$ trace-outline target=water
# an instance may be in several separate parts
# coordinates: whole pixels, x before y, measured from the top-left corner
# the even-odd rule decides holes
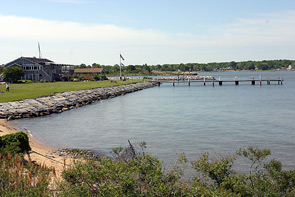
[[[265,82],[262,86],[256,85],[251,87],[250,82],[236,86],[232,83],[224,83],[222,87],[215,83],[215,88],[209,83],[205,86],[201,83],[191,83],[191,87],[184,83],[176,84],[174,88],[171,84],[162,84],[161,87],[156,87],[114,98],[62,113],[38,118],[18,120],[11,122],[20,128],[26,128],[32,131],[34,138],[52,147],[59,148],[71,148],[90,149],[104,153],[109,153],[115,147],[127,145],[129,139],[132,143],[147,142],[147,151],[165,162],[168,166],[174,163],[180,153],[184,152],[190,160],[195,160],[204,152],[214,153],[213,156],[233,154],[236,150],[250,146],[261,148],[270,148],[272,152],[272,157],[276,158],[281,161],[286,168],[295,168],[295,123],[294,119],[295,113],[294,97],[295,93],[295,71],[277,71],[275,72],[236,72],[214,73],[203,73],[199,75],[213,75],[217,80],[220,75],[222,79],[232,79],[236,76],[240,79],[250,79],[252,75],[258,80],[260,74],[265,80],[268,76],[272,79],[276,79],[280,76],[284,77],[284,85],[274,84],[267,86]]]

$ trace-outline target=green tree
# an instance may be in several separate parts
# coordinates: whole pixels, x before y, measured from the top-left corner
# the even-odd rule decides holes
[[[80,68],[86,68],[87,67],[86,64],[82,63],[80,66]]]
[[[6,80],[11,80],[12,82],[16,82],[16,81],[21,79],[22,76],[24,76],[24,72],[22,68],[16,66],[12,66],[12,67],[5,68],[3,72],[3,79]]]
[[[4,69],[4,65],[1,65],[0,68],[0,75],[2,73]]]

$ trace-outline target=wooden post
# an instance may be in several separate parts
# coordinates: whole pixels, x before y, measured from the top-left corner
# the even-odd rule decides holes
[[[270,85],[270,77],[268,75],[267,80],[267,85]]]
[[[206,84],[206,78],[204,76],[204,87]]]
[[[175,80],[173,78],[173,88],[175,85]]]
[[[281,86],[283,83],[283,77],[281,75]]]
[[[188,86],[190,86],[190,78],[188,78]]]
[[[235,76],[235,85],[239,85],[239,82],[237,76]]]
[[[261,75],[259,76],[260,82],[260,87],[262,84],[262,76]]]
[[[162,82],[158,82],[158,86],[160,87],[161,83]]]
[[[212,84],[214,88],[214,76],[213,78],[213,84]]]
[[[254,85],[255,85],[255,81],[254,76],[250,77],[253,78],[250,80],[252,80],[251,84]]]
[[[219,85],[222,86],[222,83],[220,75],[219,78]]]

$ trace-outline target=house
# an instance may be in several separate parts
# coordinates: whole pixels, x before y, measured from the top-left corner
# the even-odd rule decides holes
[[[103,68],[84,68],[80,69],[74,69],[74,73],[78,75],[93,75],[104,74],[105,72]]]
[[[74,73],[74,66],[66,64],[57,64],[52,61],[48,59],[32,57],[21,57],[8,63],[4,65],[4,68],[15,66],[17,66],[23,69],[25,74],[22,78],[22,80],[47,81],[59,81],[63,79],[63,77],[65,77],[69,75]]]

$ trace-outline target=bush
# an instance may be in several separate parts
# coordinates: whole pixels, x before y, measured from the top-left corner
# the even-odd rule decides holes
[[[145,80],[151,80],[152,78],[153,77],[148,77],[146,76],[142,78]]]
[[[94,79],[96,81],[100,80],[102,79],[98,76],[95,76]]]
[[[5,68],[3,72],[3,79],[6,81],[11,80],[12,82],[16,82],[21,79],[22,76],[24,76],[24,72],[22,68],[16,66],[12,66],[12,67]]]
[[[146,145],[144,142],[140,144],[141,151],[136,151],[132,144],[125,148],[120,147],[112,149],[114,157],[88,157],[83,161],[76,161],[73,168],[71,167],[63,171],[62,176],[64,180],[58,183],[54,182],[50,188],[58,189],[53,192],[48,189],[51,171],[55,176],[55,170],[46,168],[45,166],[36,166],[29,160],[26,167],[17,153],[30,150],[28,143],[27,135],[22,132],[1,137],[0,142],[1,151],[5,150],[7,156],[0,156],[0,196],[51,196],[55,195],[62,196],[295,196],[295,170],[283,170],[282,163],[276,160],[271,160],[269,163],[264,161],[271,153],[269,149],[259,149],[251,147],[244,149],[240,149],[235,155],[227,157],[221,157],[217,159],[210,158],[208,153],[205,153],[199,158],[191,163],[196,172],[196,177],[191,181],[184,181],[183,172],[181,167],[182,163],[186,162],[186,158],[184,154],[180,155],[173,168],[168,171],[164,169],[161,161],[149,154],[144,152]],[[237,157],[242,157],[250,159],[249,174],[237,174],[233,169],[234,162]],[[17,154],[13,157],[8,152]],[[12,149],[18,150],[13,153]]]
[[[0,137],[0,190],[0,196],[49,196],[52,192],[48,190],[48,186],[51,179],[50,175],[51,171],[45,165],[41,166],[36,165],[31,161],[29,156],[29,161],[25,162],[23,158],[23,153],[27,153],[31,149],[29,145],[29,141],[26,133],[22,132],[19,132],[14,134],[10,134]]]
[[[84,191],[89,191],[86,196],[295,196],[295,170],[282,170],[282,164],[278,161],[264,162],[265,158],[270,155],[270,149],[259,149],[251,147],[244,149],[240,149],[235,155],[227,157],[222,157],[215,159],[210,158],[208,153],[203,154],[198,160],[192,162],[192,166],[196,171],[196,176],[191,183],[183,180],[183,173],[181,169],[181,163],[186,161],[185,154],[181,155],[172,170],[165,172],[161,162],[153,156],[143,152],[137,154],[131,144],[129,148],[124,149],[120,147],[113,149],[114,158],[101,158],[84,162],[77,162],[74,168],[63,172],[63,176],[65,180],[62,184],[61,190],[64,195],[80,194]],[[237,174],[233,169],[234,162],[238,156],[244,157],[250,160],[251,162],[248,174]],[[143,142],[142,146],[146,146]]]
[[[119,148],[114,149],[115,158],[105,158],[103,157],[85,162],[76,162],[75,168],[64,171],[62,175],[65,180],[61,185],[61,188],[66,196],[75,191],[79,193],[83,191],[89,191],[88,195],[91,196],[182,196],[194,193],[186,183],[180,180],[182,173],[178,164],[168,173],[164,173],[164,169],[161,161],[146,153],[136,153],[131,144],[127,149]],[[185,159],[181,158],[178,163]]]
[[[9,155],[7,154],[13,155],[26,153],[31,150],[31,148],[29,144],[29,140],[27,134],[21,131],[13,134],[10,134],[0,137],[0,154],[3,155]]]
[[[208,154],[205,154],[196,161],[191,163],[198,173],[211,179],[195,178],[194,181],[195,181],[194,185],[210,185],[211,190],[215,190],[221,188],[229,192],[244,196],[295,196],[295,170],[282,170],[282,166],[281,162],[274,160],[267,163],[263,160],[272,153],[267,149],[260,149],[249,147],[245,149],[241,149],[237,152],[237,156],[241,156],[250,160],[249,174],[238,174],[233,171],[233,161],[235,160],[236,156],[225,158],[218,160],[208,158]]]

